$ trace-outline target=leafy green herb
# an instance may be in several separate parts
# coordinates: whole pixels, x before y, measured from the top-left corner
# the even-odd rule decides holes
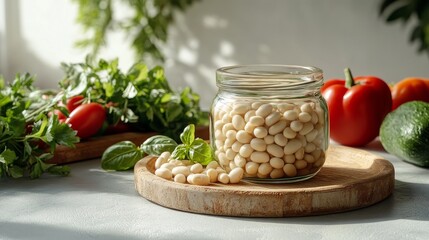
[[[90,102],[97,102],[109,107],[108,112],[108,124],[113,125],[121,121],[132,124],[139,131],[154,131],[172,138],[178,141],[180,132],[189,124],[198,124],[204,115],[199,106],[199,95],[195,93],[188,87],[184,89],[180,92],[176,92],[172,90],[165,76],[163,68],[158,66],[150,69],[144,64],[140,62],[131,67],[128,72],[124,73],[118,67],[118,60],[109,61],[101,60],[94,65],[87,62],[83,63],[67,64],[62,64],[67,76],[60,82],[60,86],[67,97],[78,95],[84,95]]]
[[[101,160],[101,165],[103,169],[108,170],[127,170],[133,167],[137,161],[141,159],[143,155],[143,153],[133,142],[129,141],[122,141],[107,148],[103,154]]]
[[[46,162],[52,158],[57,145],[62,145],[73,147],[75,143],[79,141],[75,132],[66,124],[59,122],[58,118],[55,114],[48,118],[47,113],[52,110],[55,104],[47,100],[43,100],[40,95],[41,92],[36,90],[33,85],[34,79],[28,74],[17,75],[14,81],[9,85],[5,87],[4,80],[0,77],[0,177],[8,177],[17,178],[24,177],[37,178],[46,172],[59,175],[67,175],[70,171],[69,166],[57,166]],[[53,100],[57,101],[57,97]]]
[[[107,45],[106,35],[111,31],[123,31],[130,37],[132,46],[138,58],[149,57],[155,61],[165,61],[160,48],[167,40],[169,25],[174,22],[174,13],[178,11],[184,11],[192,5],[196,0],[129,0],[125,1],[99,0],[74,0],[78,5],[78,11],[77,22],[91,35],[86,38],[77,42],[77,46],[82,47],[89,47],[91,50],[91,58],[95,58],[99,52],[100,48]],[[115,9],[119,3],[133,10],[133,14],[130,18],[119,19],[115,13]]]
[[[146,140],[139,148],[130,142],[120,142],[111,146],[104,152],[101,160],[102,162],[102,168],[106,170],[125,170],[133,167],[138,160],[145,154],[158,155],[165,151],[172,152],[172,158],[180,160],[189,160],[206,165],[213,160],[212,149],[207,142],[200,138],[195,138],[195,125],[189,124],[180,135],[182,142],[183,143],[178,145],[174,140],[166,136],[158,135],[152,137]]]
[[[176,148],[177,144],[174,140],[168,137],[160,135],[156,135],[147,139],[140,147],[141,150],[146,153],[152,155],[160,155],[161,153],[166,151],[171,152]]]

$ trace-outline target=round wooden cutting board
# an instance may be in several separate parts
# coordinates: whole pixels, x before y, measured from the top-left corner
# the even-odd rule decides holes
[[[316,215],[340,212],[361,208],[374,204],[386,198],[394,191],[394,168],[389,161],[365,151],[353,148],[341,146],[330,146],[325,164],[319,173],[311,179],[301,182],[282,184],[259,184],[242,181],[238,184],[212,184],[208,186],[198,186],[187,184],[182,184],[166,180],[154,175],[154,163],[156,158],[149,156],[139,161],[134,168],[135,186],[140,195],[153,202],[165,207],[190,212],[215,215],[250,217],[279,217]]]

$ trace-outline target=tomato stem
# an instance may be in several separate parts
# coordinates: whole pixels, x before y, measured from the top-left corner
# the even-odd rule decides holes
[[[347,69],[344,69],[345,79],[346,79],[345,86],[346,88],[350,88],[354,86],[355,85],[353,77],[350,69],[349,68],[345,68]]]

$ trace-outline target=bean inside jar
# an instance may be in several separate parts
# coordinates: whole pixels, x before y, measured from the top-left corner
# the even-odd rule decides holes
[[[317,68],[302,69],[298,66],[275,66],[276,70],[270,75],[268,71],[263,71],[260,77],[260,71],[246,71],[246,74],[242,74],[237,70],[232,74],[223,70],[219,71],[217,82],[221,93],[217,95],[211,109],[211,143],[215,150],[215,156],[220,165],[228,172],[236,168],[244,168],[244,178],[252,180],[274,180],[278,179],[287,182],[299,181],[311,178],[320,170],[326,159],[325,152],[329,142],[326,104],[320,94],[320,87],[324,81]],[[288,78],[283,82],[278,80],[282,78]],[[254,92],[252,85],[257,85]],[[308,81],[309,76],[315,80]],[[245,67],[243,68],[255,68],[255,66]],[[225,86],[233,89],[225,90]],[[262,78],[262,81],[258,81],[258,77]],[[289,96],[288,91],[293,91]]]

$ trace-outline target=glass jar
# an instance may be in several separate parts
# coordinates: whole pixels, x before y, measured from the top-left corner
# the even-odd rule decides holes
[[[210,141],[215,153],[215,158],[224,169],[228,172],[237,167],[244,168],[244,180],[256,182],[281,183],[303,181],[316,175],[324,164],[329,143],[329,129],[327,105],[319,90],[323,84],[323,73],[321,69],[315,67],[288,65],[240,65],[220,68],[216,72],[216,80],[218,91],[212,104],[210,112]]]

